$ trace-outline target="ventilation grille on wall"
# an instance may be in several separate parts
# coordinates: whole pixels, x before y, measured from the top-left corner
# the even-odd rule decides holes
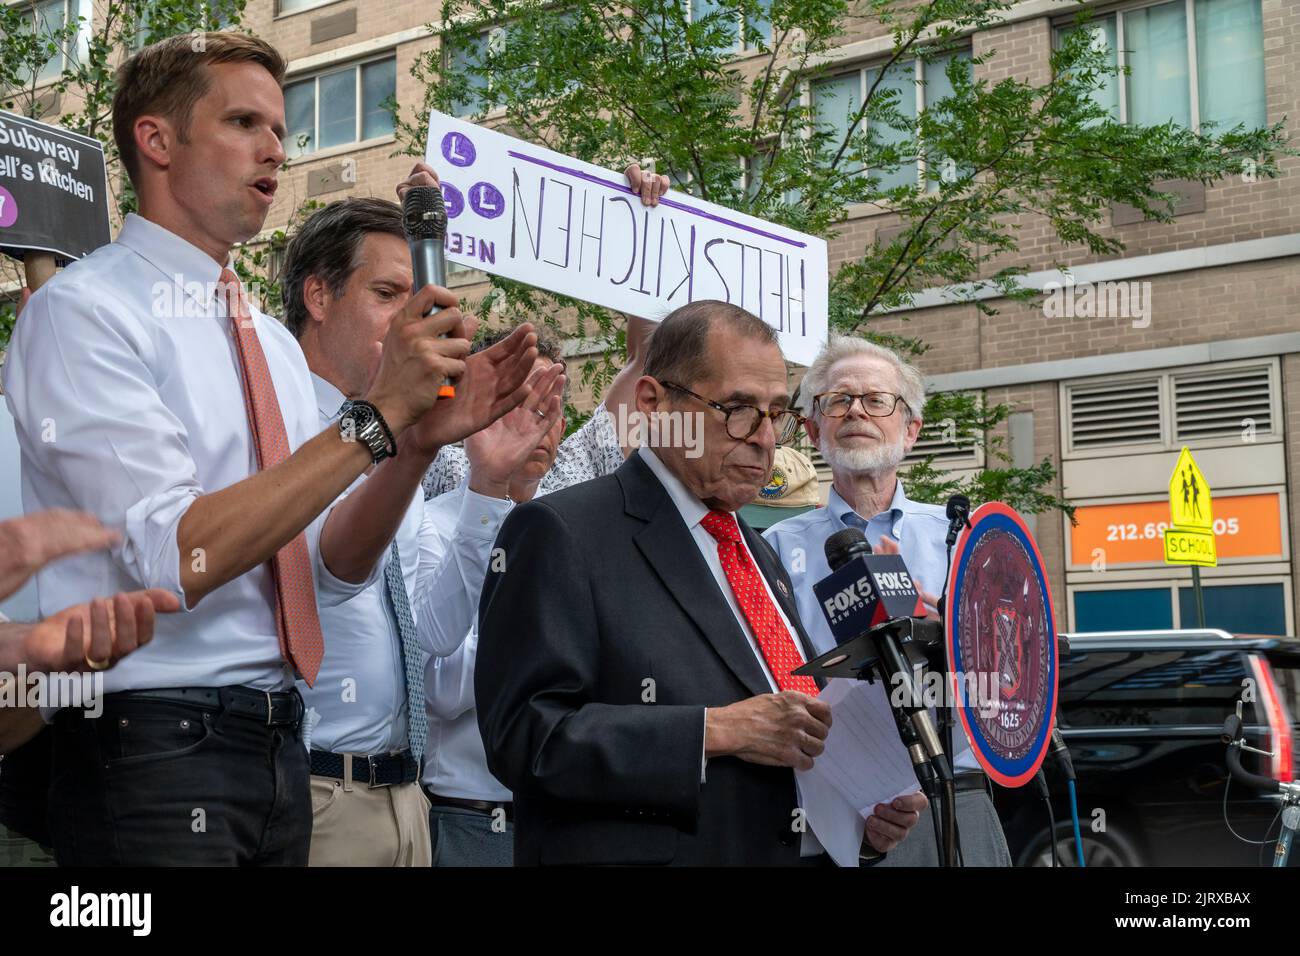
[[[1078,449],[1106,446],[1157,443],[1161,442],[1160,378],[1109,382],[1092,385],[1072,386],[1069,390],[1070,435],[1073,448]]]
[[[1174,388],[1176,433],[1179,443],[1203,438],[1239,434],[1252,426],[1255,434],[1272,432],[1270,367],[1256,366],[1174,377]]]

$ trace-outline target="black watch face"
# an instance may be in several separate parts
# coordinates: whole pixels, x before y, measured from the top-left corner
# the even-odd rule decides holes
[[[375,421],[375,414],[369,406],[362,404],[353,404],[342,417],[351,422],[355,434],[359,434]]]

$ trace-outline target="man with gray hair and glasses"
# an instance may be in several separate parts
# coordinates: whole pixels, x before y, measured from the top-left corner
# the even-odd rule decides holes
[[[944,507],[911,501],[896,471],[919,437],[926,391],[921,373],[891,350],[859,338],[834,335],[806,372],[800,390],[800,412],[806,417],[805,430],[832,469],[833,482],[826,506],[777,523],[764,534],[790,574],[800,615],[817,653],[824,653],[837,643],[818,605],[812,586],[831,572],[822,547],[829,536],[850,527],[863,531],[875,552],[902,554],[929,614],[933,616],[947,576],[946,536],[948,523]],[[960,732],[954,739],[958,821],[962,863],[967,866],[1010,866],[1006,842],[989,793],[989,782]],[[933,828],[923,825],[887,856],[883,866],[939,866]],[[886,693],[878,683],[872,692]]]

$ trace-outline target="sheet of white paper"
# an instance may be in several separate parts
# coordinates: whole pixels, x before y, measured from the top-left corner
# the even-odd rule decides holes
[[[859,864],[859,853],[865,831],[866,820],[825,777],[812,771],[796,771],[801,804],[812,831],[838,866],[856,868]]]
[[[796,773],[812,830],[839,865],[855,865],[862,835],[862,825],[878,803],[886,803],[903,794],[921,789],[900,738],[882,685],[833,677],[819,696],[831,706],[832,724],[824,753],[815,760],[813,770]],[[853,864],[843,862],[851,846]],[[856,828],[857,842],[851,842]]]
[[[321,719],[321,714],[313,708],[308,708],[305,713],[302,723],[302,738],[305,747],[310,754],[311,747],[311,741],[315,727]]]

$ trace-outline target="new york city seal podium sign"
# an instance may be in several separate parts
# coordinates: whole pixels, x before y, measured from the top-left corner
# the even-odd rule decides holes
[[[1169,492],[1172,526],[1164,532],[1165,563],[1210,566],[1218,565],[1213,524],[1211,490],[1188,448],[1184,445],[1169,481]]]

